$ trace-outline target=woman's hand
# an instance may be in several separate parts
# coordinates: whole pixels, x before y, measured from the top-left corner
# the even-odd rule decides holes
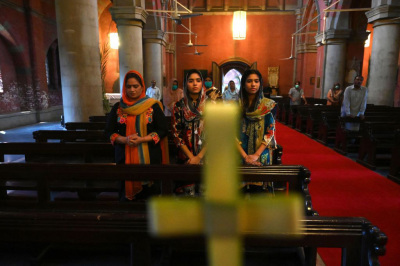
[[[127,138],[127,145],[130,146],[137,146],[141,143],[143,142],[143,138],[141,137],[136,133],[135,134],[129,135]]]
[[[200,164],[202,158],[201,158],[198,156],[193,156],[193,157],[189,159],[186,163],[187,164],[191,164],[196,165]]]
[[[247,155],[245,158],[245,163],[249,165],[261,166],[262,165],[261,162],[256,161],[258,160],[259,156],[258,156],[254,154],[250,155]]]

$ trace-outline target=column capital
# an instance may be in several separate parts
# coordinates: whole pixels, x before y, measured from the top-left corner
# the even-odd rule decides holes
[[[349,39],[351,35],[352,31],[351,29],[328,29],[325,34],[325,38],[326,40],[337,39]]]
[[[126,26],[138,26],[143,28],[143,23],[145,25],[148,14],[143,8],[135,6],[113,6],[109,9],[112,16],[112,19],[116,22],[117,26],[125,25]]]
[[[368,31],[355,31],[351,39],[352,42],[365,42],[368,38],[368,37],[370,34],[370,32]]]
[[[143,38],[145,43],[156,43],[166,46],[166,37],[167,37],[164,31],[158,30],[143,30]]]
[[[366,13],[366,15],[368,19],[368,23],[372,23],[378,20],[380,20],[390,18],[395,18],[400,16],[400,5],[389,5],[385,4],[387,5],[378,5]],[[392,20],[394,24],[397,21],[393,20]]]
[[[323,44],[324,40],[324,35],[321,31],[321,33],[317,33],[314,37],[316,41],[317,45],[319,42],[319,44]]]

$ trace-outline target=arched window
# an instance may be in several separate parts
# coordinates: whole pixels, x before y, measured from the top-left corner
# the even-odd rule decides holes
[[[223,78],[222,88],[222,92],[224,92],[227,87],[228,89],[229,81],[233,80],[235,82],[236,88],[238,91],[240,88],[240,82],[242,75],[239,71],[233,68],[227,72]]]
[[[53,89],[55,90],[60,89],[61,85],[61,80],[60,71],[58,50],[57,41],[55,41],[50,47],[48,50],[46,57],[45,63],[46,71],[47,84],[49,89]]]
[[[0,93],[3,93],[4,92],[3,87],[3,82],[1,68],[0,71]]]

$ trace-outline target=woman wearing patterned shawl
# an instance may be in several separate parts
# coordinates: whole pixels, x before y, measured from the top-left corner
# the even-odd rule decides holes
[[[243,159],[244,164],[261,166],[262,165],[268,165],[272,164],[272,155],[273,151],[276,147],[275,130],[275,120],[272,111],[276,104],[273,100],[263,97],[262,77],[259,71],[250,69],[243,74],[241,81],[241,88],[239,94],[240,99],[239,100],[242,112],[239,149],[241,155]],[[251,183],[251,186],[256,186],[255,191],[261,191],[258,189],[265,189],[265,184],[259,183]],[[248,183],[246,188],[252,190]]]
[[[171,118],[172,132],[176,146],[178,147],[178,155],[177,162],[183,164],[201,164],[206,150],[204,146],[203,119],[202,115],[207,97],[205,93],[203,78],[201,74],[198,70],[192,69],[187,74],[184,86],[184,98],[174,104],[173,113]],[[186,194],[193,195],[194,191],[194,187],[193,184],[179,184],[176,192],[181,193],[185,191]]]
[[[114,105],[107,119],[106,134],[115,148],[115,159],[117,164],[169,164],[167,135],[168,131],[167,124],[162,108],[162,104],[157,100],[147,97],[145,93],[145,86],[143,78],[138,72],[131,70],[126,74],[123,85],[122,99]],[[146,198],[152,194],[157,193],[157,187],[151,182],[126,181],[122,183],[121,196],[121,200],[130,200]]]

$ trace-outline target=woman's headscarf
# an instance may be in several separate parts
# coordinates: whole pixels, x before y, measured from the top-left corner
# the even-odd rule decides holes
[[[204,80],[199,70],[195,69],[190,69],[192,70],[189,70],[185,78],[184,91],[184,117],[187,121],[197,120],[201,118],[203,110],[205,105],[206,95],[204,85]],[[195,105],[194,105],[192,100],[188,91],[188,85],[187,87],[189,76],[194,73],[195,73],[199,75],[201,79],[202,83],[202,87],[197,100],[199,102]]]
[[[264,98],[263,93],[263,81],[261,73],[257,70],[253,69],[249,69],[244,72],[244,73],[241,79],[241,85],[239,93],[239,96],[240,102],[244,112],[249,112],[254,111],[258,108],[257,107],[263,98]],[[258,91],[257,92],[256,97],[256,101],[254,106],[249,106],[248,92],[246,90],[246,82],[247,78],[252,74],[256,74],[258,77],[260,82],[260,86]],[[229,85],[228,88],[229,90]]]
[[[122,103],[126,106],[131,106],[137,102],[139,100],[146,97],[146,89],[143,78],[140,73],[134,70],[131,70],[127,72],[124,78],[123,87],[123,91],[121,101],[121,105]],[[132,100],[130,100],[130,99],[127,95],[126,83],[129,78],[134,78],[139,82],[142,87],[142,92],[138,99]]]
[[[180,88],[179,87],[175,90],[172,89],[173,85],[173,84],[175,81],[179,84],[177,79],[176,78],[172,78],[169,83],[167,87],[164,87],[163,92],[163,102],[165,107],[171,112],[172,112],[173,106],[175,102],[180,100],[183,96],[183,90]]]
[[[276,104],[273,100],[268,99],[263,97],[262,77],[259,71],[252,69],[248,69],[250,70],[246,70],[242,77],[241,82],[241,88],[239,94],[239,99],[243,112],[243,117],[250,121],[249,125],[246,130],[246,134],[249,136],[250,141],[256,140],[256,147],[260,146],[263,141],[267,146],[272,139],[273,135],[266,142],[264,139],[264,127],[266,126],[263,118],[272,111]],[[256,74],[260,81],[260,87],[255,97],[255,102],[254,106],[249,106],[248,92],[246,90],[246,81],[250,74]]]

